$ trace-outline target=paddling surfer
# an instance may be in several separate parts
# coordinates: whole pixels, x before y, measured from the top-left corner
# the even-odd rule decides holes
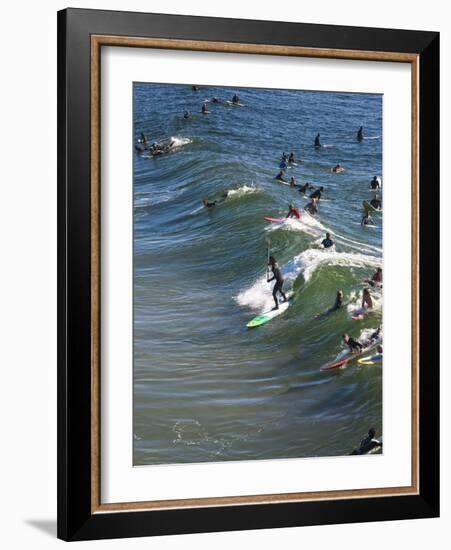
[[[277,297],[277,293],[280,293],[284,301],[287,301],[287,297],[283,291],[283,286],[284,280],[282,274],[278,265],[274,257],[269,255],[268,265],[271,269],[273,275],[270,279],[266,279],[268,283],[274,280],[276,281],[275,285],[274,285],[272,294],[276,306],[272,309],[279,309],[279,305]]]
[[[314,189],[314,186],[309,183],[305,183],[304,185],[300,187],[299,191],[301,194],[305,194],[308,190]]]
[[[366,211],[364,216],[362,217],[361,224],[363,226],[375,226],[374,221],[370,215],[368,211]]]
[[[334,166],[331,171],[334,173],[340,173],[345,171],[345,168],[339,164],[338,164]]]
[[[382,206],[382,204],[380,200],[379,201],[377,194],[375,194],[373,199],[370,201],[370,205],[377,210],[380,210]]]

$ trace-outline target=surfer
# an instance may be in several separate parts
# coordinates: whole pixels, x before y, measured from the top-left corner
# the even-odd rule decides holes
[[[284,171],[285,170],[281,169],[275,178],[276,180],[284,183],[288,183],[288,182],[284,177]]]
[[[226,200],[229,194],[229,190],[226,190],[221,196],[220,198],[216,199],[210,201],[207,197],[202,200],[203,205],[208,208],[216,205]]]
[[[200,87],[199,89],[199,86],[195,85],[192,85],[191,89],[193,90],[191,91],[199,91]]]
[[[201,109],[202,114],[209,114],[209,112],[207,108],[207,105],[204,103],[202,106],[202,111]]]
[[[138,143],[143,143],[141,144],[147,145],[148,141],[147,138],[143,132],[140,133],[140,138],[138,139]]]
[[[268,266],[272,269],[273,277],[267,280],[268,283],[274,280],[276,281],[275,285],[274,285],[272,294],[275,302],[275,309],[279,309],[279,305],[277,297],[277,292],[280,293],[284,301],[287,301],[286,295],[283,291],[283,286],[284,280],[282,274],[278,265],[274,257],[269,255]]]
[[[373,308],[373,303],[369,288],[365,288],[363,291],[362,302],[362,309],[366,308],[371,309]]]
[[[321,199],[321,196],[324,191],[324,187],[322,186],[319,187],[319,188],[315,190],[312,194],[310,194],[309,198],[313,199],[317,199],[317,200]]]
[[[211,100],[211,102],[216,104],[220,103],[219,97],[218,99],[215,95]]]
[[[189,111],[185,111],[184,114],[184,119],[187,119],[191,117],[191,112]]]
[[[318,315],[314,318],[319,319],[324,319],[330,314],[342,308],[343,304],[344,294],[342,290],[338,290],[336,296],[334,305],[321,314]]]
[[[314,147],[317,148],[321,148],[322,146],[320,140],[320,134],[318,133],[315,138],[314,143]]]
[[[321,243],[322,247],[326,249],[331,247],[334,246],[334,243],[330,237],[331,237],[330,233],[328,232],[326,232],[326,237]]]
[[[376,176],[374,176],[370,183],[370,186],[372,190],[378,190],[381,188],[381,184],[380,179]]]
[[[357,133],[357,141],[359,141],[359,142],[364,140],[363,131],[363,126],[360,126],[360,127]]]
[[[370,428],[368,431],[368,435],[363,438],[360,444],[359,448],[354,449],[349,455],[359,455],[366,454],[370,451],[378,447],[382,447],[382,441],[375,439],[376,432],[374,428]]]
[[[335,173],[340,173],[345,171],[345,168],[343,167],[339,164],[336,165],[336,166],[332,168],[332,172]]]
[[[382,206],[382,204],[380,200],[379,201],[377,194],[375,194],[373,199],[370,201],[370,205],[377,210],[380,210]]]
[[[289,156],[288,160],[288,164],[289,163],[291,164],[296,162],[295,155],[296,154],[292,151]]]
[[[361,221],[361,225],[364,226],[368,225],[369,226],[373,226],[375,225],[373,220],[370,215],[368,211],[366,211]]]
[[[300,187],[299,192],[303,194],[304,194],[310,189],[314,189],[314,186],[309,183],[305,183],[304,185]]]
[[[371,279],[368,279],[364,281],[374,287],[375,286],[382,284],[383,277],[382,273],[382,268],[378,267],[376,271],[373,275]]]
[[[317,200],[316,198],[312,198],[310,202],[305,206],[304,210],[306,210],[309,214],[314,215],[316,215],[318,212]]]
[[[300,219],[301,217],[301,215],[298,209],[293,206],[293,204],[289,204],[289,210],[286,216],[286,218],[293,218]]]
[[[363,345],[357,340],[351,337],[347,334],[343,334],[342,338],[344,343],[348,346],[351,352],[361,352],[363,348]]]
[[[296,180],[294,176],[293,175],[290,179],[290,186],[292,187],[296,187],[297,185]]]
[[[232,103],[237,104],[238,104],[240,100],[238,95],[235,93],[232,99]]]
[[[283,170],[287,168],[287,165],[285,159],[282,158],[282,159],[279,165],[279,168],[283,169]]]

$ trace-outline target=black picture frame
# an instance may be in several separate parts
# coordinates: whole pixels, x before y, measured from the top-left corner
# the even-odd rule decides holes
[[[351,27],[78,9],[69,9],[58,12],[58,537],[65,540],[81,540],[220,531],[436,517],[439,513],[439,217],[437,206],[439,195],[439,33],[431,32]],[[91,502],[91,270],[90,186],[91,174],[91,120],[90,115],[91,35],[107,35],[294,46],[340,50],[413,53],[419,56],[419,211],[419,332],[420,336],[419,419],[419,495],[194,508],[92,513]]]

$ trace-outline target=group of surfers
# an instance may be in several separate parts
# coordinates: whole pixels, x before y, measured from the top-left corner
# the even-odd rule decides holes
[[[232,99],[229,103],[229,104],[236,105],[241,105],[239,96],[235,93],[232,98]],[[207,105],[207,101],[205,101],[202,105],[201,109],[201,113],[204,114],[209,114],[210,112]],[[223,103],[225,102],[223,100],[215,96],[208,101],[213,104],[218,104]],[[183,118],[186,119],[193,117],[191,111],[188,111],[188,110],[184,112]],[[226,104],[228,102],[226,101],[225,101]]]

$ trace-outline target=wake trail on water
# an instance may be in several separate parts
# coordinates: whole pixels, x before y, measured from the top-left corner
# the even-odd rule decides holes
[[[320,239],[313,244],[320,244],[326,232],[330,232],[337,244],[341,244],[356,251],[364,251],[372,253],[382,253],[382,249],[378,247],[369,244],[365,244],[355,240],[348,238],[336,233],[325,226],[318,220],[304,211],[301,215],[301,219],[287,218],[283,221],[279,223],[273,223],[265,229],[268,233],[280,229],[291,231],[298,231]]]
[[[377,268],[381,261],[379,257],[360,253],[346,252],[337,252],[333,250],[315,249],[308,249],[296,256],[281,268],[285,281],[285,291],[294,284],[297,278],[302,275],[306,284],[308,283],[315,271],[322,266],[332,266],[366,268],[369,267]],[[240,306],[247,307],[253,310],[259,310],[264,311],[273,305],[272,290],[273,284],[267,284],[266,277],[262,276],[257,279],[250,287],[240,292],[233,298]]]

